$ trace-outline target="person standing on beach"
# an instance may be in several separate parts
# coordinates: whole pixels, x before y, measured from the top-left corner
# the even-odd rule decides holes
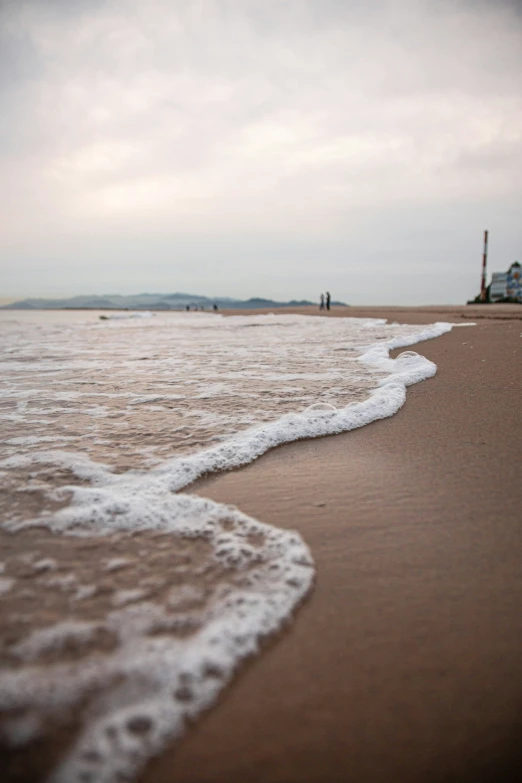
[[[320,305],[319,309],[322,310],[326,309],[325,308],[325,298],[323,293],[321,293],[320,298]]]
[[[330,308],[330,305],[331,297],[329,292],[327,290],[326,295],[326,308],[329,312]]]

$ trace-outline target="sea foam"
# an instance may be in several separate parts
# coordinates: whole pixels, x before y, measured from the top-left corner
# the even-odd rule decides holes
[[[299,534],[266,525],[229,506],[180,492],[200,476],[245,465],[276,446],[295,440],[344,432],[394,414],[404,404],[407,386],[434,375],[436,365],[411,350],[391,360],[389,351],[442,335],[453,327],[443,322],[426,327],[388,326],[380,319],[319,319],[296,316],[235,317],[228,319],[198,314],[198,320],[165,317],[139,322],[125,319],[100,325],[76,325],[76,353],[54,326],[35,336],[23,325],[10,331],[21,357],[4,350],[5,399],[15,404],[4,415],[16,415],[28,428],[6,441],[0,466],[11,492],[39,492],[45,501],[39,514],[31,516],[31,504],[6,515],[4,529],[22,534],[36,525],[76,539],[123,541],[124,556],[108,556],[82,578],[53,559],[29,553],[23,561],[39,590],[54,590],[67,595],[73,617],[27,631],[9,650],[10,663],[0,675],[0,703],[3,737],[13,745],[25,745],[44,733],[46,724],[86,703],[75,742],[50,777],[56,783],[111,782],[132,776],[171,739],[181,734],[186,723],[212,704],[243,658],[257,652],[260,639],[280,628],[313,585],[313,559]],[[170,412],[156,403],[175,405],[187,396],[186,387],[195,389],[182,415],[172,412],[175,433],[199,430],[199,447],[178,442],[178,453],[149,463],[137,446],[129,467],[122,465],[125,434],[118,434],[118,422],[132,421],[138,409],[168,425]],[[161,536],[147,545],[163,567],[144,571],[146,550],[131,551],[137,536],[152,532]],[[8,559],[1,581],[6,598],[16,593],[18,582]],[[97,600],[98,582],[109,592],[103,610],[94,602],[84,618],[80,607]],[[107,405],[104,417],[92,412],[94,395],[102,395]],[[52,355],[40,354],[38,340],[51,337]],[[154,364],[144,377],[137,352]],[[109,444],[105,462],[97,458],[100,442]],[[264,408],[260,402],[263,383],[272,396]],[[112,382],[106,377],[107,358],[115,363]],[[71,421],[72,434],[63,434],[63,419]],[[200,408],[203,399],[217,402],[214,408]],[[155,430],[155,438],[169,439],[168,431]],[[63,450],[64,439],[73,437],[71,450]],[[72,648],[81,656],[70,660],[65,653]],[[34,368],[43,373],[34,389]],[[57,448],[45,449],[55,435]],[[176,392],[167,390],[174,379]]]

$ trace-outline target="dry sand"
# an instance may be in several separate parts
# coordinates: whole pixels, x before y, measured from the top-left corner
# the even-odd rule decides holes
[[[380,316],[404,322],[475,319],[478,324],[420,345],[418,350],[439,365],[438,376],[410,389],[405,407],[395,417],[343,435],[286,445],[240,471],[209,478],[191,489],[218,501],[235,503],[246,512],[272,524],[297,528],[311,547],[317,566],[317,586],[291,626],[243,669],[215,708],[190,729],[183,741],[150,764],[140,783],[356,781],[501,781],[510,779],[522,761],[521,581],[522,517],[520,394],[522,378],[522,308],[497,306],[469,308],[351,308],[342,314]]]
[[[418,350],[439,365],[439,375],[409,390],[406,406],[394,417],[344,435],[286,445],[241,470],[200,481],[189,489],[219,501],[236,504],[245,512],[279,527],[297,528],[310,546],[317,565],[317,585],[291,625],[242,669],[213,709],[190,727],[184,739],[150,764],[140,783],[282,783],[314,781],[485,781],[506,779],[522,760],[520,749],[522,693],[520,611],[522,607],[521,551],[522,546],[520,458],[521,448],[520,408],[522,308],[513,306],[457,308],[335,308],[329,315],[378,316],[406,323],[476,320],[478,325],[419,345]],[[8,781],[40,781],[70,740],[68,727],[60,727],[28,753],[14,753],[5,768]],[[35,531],[41,551],[68,562],[80,557],[65,541],[54,550],[44,531]],[[162,574],[163,548],[151,561]],[[44,605],[45,612],[61,612],[60,605]],[[291,312],[318,313],[317,309],[301,308]],[[126,579],[118,572],[111,581]]]

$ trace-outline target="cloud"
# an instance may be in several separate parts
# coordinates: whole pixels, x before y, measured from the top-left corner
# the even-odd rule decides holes
[[[438,224],[454,236],[454,254],[464,254],[467,271],[455,298],[472,294],[467,279],[475,262],[474,233],[498,224],[506,255],[515,252],[521,237],[516,225],[505,225],[506,205],[520,203],[521,187],[512,170],[522,151],[522,102],[520,88],[522,22],[516,3],[429,2],[402,0],[375,3],[308,0],[303,1],[161,0],[94,0],[22,2],[3,4],[0,72],[4,74],[0,111],[7,119],[0,132],[0,208],[7,219],[0,240],[11,286],[22,286],[26,265],[32,263],[34,286],[49,280],[54,265],[65,264],[68,293],[87,285],[86,263],[103,267],[98,285],[116,284],[131,241],[141,248],[155,247],[157,270],[136,260],[130,282],[135,288],[174,285],[161,271],[173,256],[181,279],[174,287],[187,288],[187,275],[205,268],[208,286],[233,286],[244,277],[250,287],[236,293],[277,295],[293,285],[296,295],[310,296],[316,283],[316,266],[324,255],[339,287],[361,279],[357,296],[366,300],[374,269],[393,269],[393,279],[420,270],[412,295],[425,300],[434,289],[423,286],[421,276],[433,273],[433,258],[448,246],[432,235],[429,250],[417,228]],[[374,228],[390,225],[384,249]],[[86,260],[78,248],[86,241],[95,256]],[[460,231],[451,225],[451,214],[462,215]],[[218,256],[220,272],[214,273],[207,260]],[[254,243],[266,248],[261,255],[248,248]],[[435,290],[446,291],[442,271]]]

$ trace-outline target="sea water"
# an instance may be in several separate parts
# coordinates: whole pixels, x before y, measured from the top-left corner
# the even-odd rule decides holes
[[[0,487],[3,491],[2,518],[5,556],[0,564],[0,597],[4,630],[0,679],[0,728],[4,743],[20,749],[49,734],[49,726],[75,725],[65,751],[50,777],[54,782],[110,782],[131,777],[168,741],[182,733],[185,723],[213,703],[242,658],[257,652],[260,639],[280,628],[313,585],[313,557],[298,533],[269,526],[227,506],[181,491],[202,475],[244,465],[281,443],[347,431],[395,413],[405,401],[406,387],[436,373],[435,365],[411,350],[389,359],[391,348],[407,347],[451,330],[451,325],[410,326],[386,323],[383,319],[323,318],[297,315],[223,316],[203,313],[119,314],[101,318],[95,313],[4,312],[0,314]]]

